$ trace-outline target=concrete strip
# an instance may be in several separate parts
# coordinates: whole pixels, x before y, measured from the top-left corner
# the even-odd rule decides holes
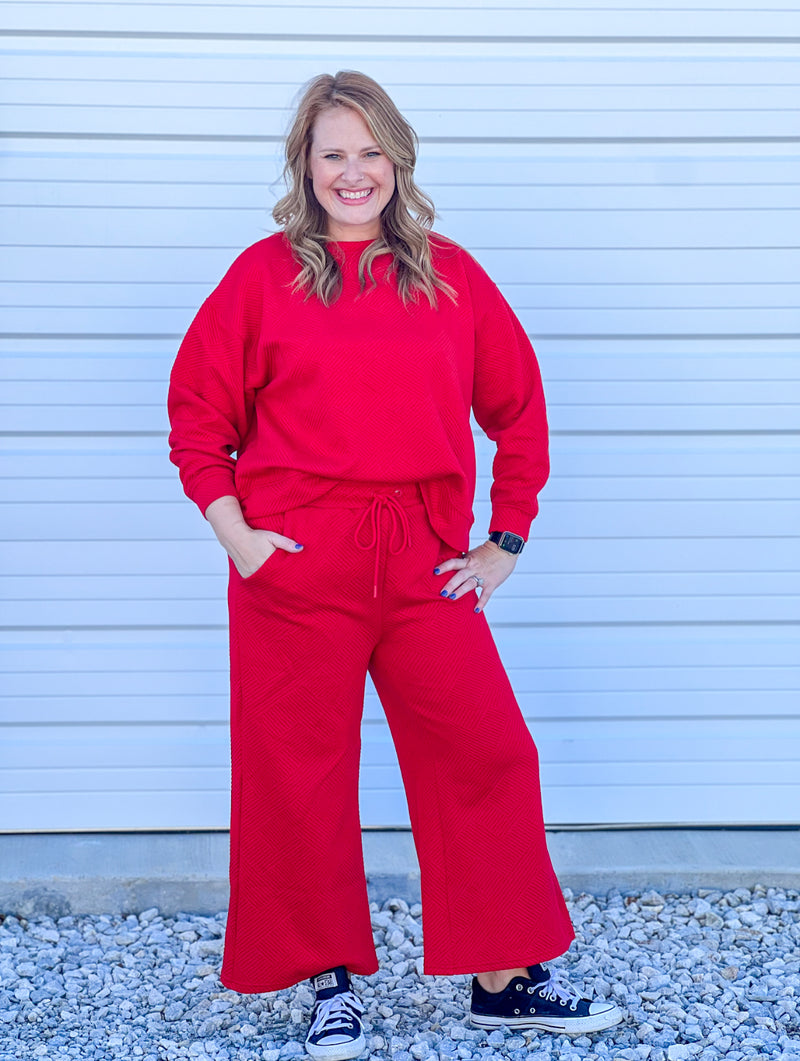
[[[224,832],[0,834],[0,912],[57,917],[70,913],[131,913],[157,906],[165,916],[179,912],[214,913],[227,908],[228,833]],[[800,829],[640,829],[549,831],[549,847],[562,887],[602,895],[615,888],[632,895],[650,887],[666,892],[683,893],[702,887],[725,890],[762,883],[768,886],[800,888]],[[420,896],[420,878],[412,837],[408,831],[365,831],[363,840],[370,897],[378,902],[397,895],[416,902]]]

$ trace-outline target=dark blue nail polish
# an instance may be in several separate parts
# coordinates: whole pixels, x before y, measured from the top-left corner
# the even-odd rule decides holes
[[[475,613],[480,613],[481,609],[479,609],[481,608],[476,606],[474,609]]]
[[[298,550],[303,548],[303,545],[298,543],[295,544],[295,549]]]
[[[439,567],[435,567],[433,573],[436,575],[440,574],[440,569]]]
[[[442,590],[440,595],[444,597],[447,597],[448,595],[446,590]]]
[[[451,593],[449,596],[450,599],[456,599],[456,595],[455,593]]]

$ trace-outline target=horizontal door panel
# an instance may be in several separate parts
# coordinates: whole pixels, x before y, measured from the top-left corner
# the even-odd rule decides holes
[[[681,720],[707,717],[722,720],[732,717],[751,718],[755,715],[792,720],[796,717],[797,690],[780,690],[762,691],[757,694],[750,690],[696,690],[692,692],[653,690],[639,692],[596,690],[590,695],[580,692],[516,693],[520,707],[535,738],[542,721],[569,720],[577,724],[589,719],[628,719],[651,718]],[[364,717],[370,721],[384,719],[383,711],[377,698],[367,696]]]
[[[726,824],[795,823],[790,809],[799,797],[796,784],[761,784],[757,810],[750,785],[682,785],[666,783],[636,786],[546,786],[543,795],[546,824],[551,825],[586,824],[586,807],[591,807],[592,821],[599,824],[695,823]],[[115,793],[115,799],[98,799],[95,792],[73,792],[68,799],[54,801],[52,792],[29,794],[22,800],[15,794],[0,797],[0,814],[7,830],[13,831],[196,828],[227,829],[229,822],[229,797],[227,791],[145,792],[134,790]],[[407,806],[402,788],[361,790],[360,796],[362,827],[408,826]]]
[[[658,380],[573,380],[564,381],[552,380],[547,382],[548,402],[562,406],[583,406],[592,404],[637,405],[674,405],[684,407],[746,405],[750,401],[755,405],[779,405],[789,403],[800,404],[800,378],[772,380],[748,379],[731,381],[711,379],[690,381],[662,379]],[[155,388],[150,394],[144,389],[149,385],[141,384],[144,400],[152,400],[158,392]],[[75,399],[87,400],[80,392],[85,384],[76,384]],[[48,393],[46,386],[38,385],[46,400]],[[793,311],[800,317],[800,309]]]
[[[628,600],[640,597],[652,601],[661,597],[758,598],[765,604],[776,597],[800,596],[800,571],[665,572],[555,573],[539,570],[537,558],[519,566],[493,600],[493,608],[505,599],[515,611],[529,602],[541,606],[549,600],[558,599],[567,607],[567,602]],[[227,582],[226,573],[214,574],[136,574],[42,575],[37,573],[0,576],[0,600],[6,601],[12,610],[22,604],[60,602],[60,607],[68,607],[71,602],[147,602],[160,609],[161,605],[184,607],[192,602],[224,600]]]
[[[762,536],[734,538],[616,538],[547,538],[541,535],[538,518],[533,525],[531,540],[519,560],[516,574],[530,573],[534,579],[542,575],[567,576],[628,574],[632,577],[680,574],[730,577],[738,571],[771,577],[796,570],[797,536],[779,537]],[[81,577],[190,575],[199,577],[227,575],[227,560],[206,522],[197,514],[199,536],[195,539],[109,540],[92,539],[72,541],[54,538],[44,551],[35,537],[5,542],[0,557],[0,574],[51,577],[75,575]],[[484,540],[483,523],[477,523],[473,539],[474,546]]]
[[[592,499],[599,496],[623,497],[630,490],[635,498],[651,497],[660,499],[736,496],[779,496],[796,477],[800,448],[793,437],[750,437],[699,435],[649,436],[645,450],[639,437],[592,437],[553,435],[550,448],[552,470],[545,497]],[[151,439],[132,437],[55,439],[45,436],[21,439],[0,438],[0,476],[6,478],[7,500],[34,500],[39,489],[38,500],[61,499],[65,496],[61,481],[68,478],[67,489],[86,490],[93,499],[101,497],[104,490],[133,490],[137,499],[150,491],[179,490],[177,469],[169,462],[167,440],[162,435]],[[496,446],[480,432],[475,437],[479,465],[477,497],[488,497],[491,464]]]
[[[440,201],[439,231],[460,243],[481,246],[524,246],[532,249],[567,248],[679,248],[733,246],[741,248],[793,247],[792,230],[797,223],[797,211],[762,207],[755,210],[628,210],[540,210],[505,208],[496,200],[475,210],[447,210]],[[167,246],[193,243],[201,233],[207,235],[209,243],[224,242],[243,247],[278,230],[267,209],[243,211],[239,209],[209,211],[204,208],[163,211],[114,208],[103,210],[69,206],[44,209],[37,207],[0,207],[0,221],[8,244],[49,246],[70,245],[89,247],[113,239],[120,246]],[[594,279],[608,279],[602,273]]]
[[[179,281],[155,284],[143,282],[132,285],[121,283],[108,284],[99,281],[76,283],[65,281],[48,283],[26,282],[20,283],[6,282],[0,291],[0,311],[4,322],[13,319],[8,316],[10,310],[27,313],[30,318],[46,310],[50,315],[54,310],[69,311],[77,315],[101,311],[110,314],[115,312],[176,311],[184,312],[196,311],[209,292],[209,286],[198,284],[184,284]]]
[[[161,351],[148,353],[136,348],[144,343],[134,344],[134,349],[126,353],[90,353],[82,351],[57,353],[58,341],[51,340],[44,343],[46,350],[33,353],[7,352],[0,363],[0,379],[11,381],[68,381],[95,384],[103,383],[150,382],[164,387],[167,383],[170,371],[178,346],[169,340],[160,340]],[[193,306],[196,311],[208,291],[204,290]]]
[[[691,380],[614,380],[546,380],[548,405],[563,408],[607,405],[618,407],[677,406],[684,410],[749,405],[778,407],[789,404],[800,405],[800,374],[797,379]],[[151,407],[165,401],[168,382],[164,377],[152,380],[121,379],[117,380],[8,380],[3,388],[3,405],[79,406]],[[800,317],[800,309],[794,311]]]
[[[96,654],[80,643],[65,661],[58,651],[0,653],[0,669],[4,675],[3,724],[32,722],[104,724],[201,721],[227,723],[227,638],[223,630],[210,655],[198,648],[175,656],[164,649],[105,648]],[[780,641],[746,649],[739,655],[743,663],[735,664],[735,645],[711,644],[715,661],[704,669],[698,662],[703,646],[665,638],[651,646],[628,646],[627,659],[621,639],[605,645],[607,664],[598,665],[599,649],[565,637],[559,645],[542,645],[536,632],[529,632],[526,650],[519,653],[507,630],[498,627],[495,631],[513,685],[520,695],[585,694],[590,715],[595,691],[646,694],[649,690],[676,694],[792,692],[798,685],[796,649]],[[752,696],[750,711],[743,710],[743,697],[734,715],[765,721],[765,714]],[[32,662],[44,668],[31,674],[23,667],[33,654]],[[576,740],[568,715],[563,739]],[[718,708],[710,716],[726,715],[722,696],[718,698]],[[676,697],[674,717],[687,718]],[[599,726],[614,717],[595,712]],[[581,739],[593,740],[603,734],[582,733]],[[781,660],[777,665],[764,665],[764,660]],[[381,720],[379,709],[370,721]]]
[[[524,327],[535,338],[537,334],[570,334],[577,328],[594,335],[610,334],[631,335],[667,333],[701,334],[761,334],[765,336],[790,334],[800,328],[800,312],[793,305],[766,307],[753,306],[692,308],[673,306],[668,308],[627,306],[611,307],[528,307],[517,305],[515,309]],[[193,317],[197,307],[164,308],[154,307],[89,307],[18,307],[0,308],[0,323],[7,332],[48,334],[62,332],[97,334],[120,332],[136,334],[146,332],[173,335],[176,349],[179,339]]]
[[[688,307],[676,305],[666,307],[629,305],[605,307],[589,306],[565,307],[527,306],[517,304],[513,306],[523,326],[535,342],[537,334],[549,335],[570,334],[578,329],[591,335],[615,334],[624,335],[689,334],[694,335],[757,334],[765,336],[796,333],[800,326],[800,310],[790,301],[783,305],[768,306],[744,305],[737,308],[724,306]],[[95,326],[87,319],[86,324],[90,329]]]
[[[532,335],[540,359],[569,367],[573,359],[581,359],[594,370],[593,379],[601,372],[601,365],[608,364],[610,373],[622,378],[661,378],[670,365],[686,379],[708,377],[709,373],[716,378],[753,378],[752,365],[764,360],[766,379],[780,361],[794,363],[796,370],[787,370],[786,378],[797,378],[796,342],[789,336],[715,335],[690,336],[678,335],[591,336],[572,334],[564,336]],[[85,372],[83,378],[102,378],[103,362],[112,359],[124,366],[139,359],[152,360],[157,370],[129,378],[167,379],[181,336],[121,335],[78,336],[61,333],[44,335],[4,335],[0,332],[0,349],[16,368],[26,359],[32,363],[43,357],[64,362],[58,376],[64,379],[64,366],[90,364],[97,357],[98,372]],[[19,378],[19,374],[7,369],[7,378]],[[8,442],[0,435],[0,447],[8,447]],[[547,372],[547,378],[559,378],[558,374]],[[207,286],[209,293],[216,280]],[[640,375],[633,369],[638,364]]]
[[[789,44],[758,45],[743,41],[735,47],[695,44],[689,57],[672,43],[650,44],[631,42],[622,47],[588,43],[526,42],[520,47],[480,40],[480,54],[465,44],[388,42],[379,47],[375,43],[354,41],[337,41],[336,66],[341,69],[362,69],[381,83],[403,108],[410,93],[429,87],[429,100],[446,88],[507,89],[510,97],[527,86],[546,89],[554,85],[592,90],[618,86],[630,89],[676,87],[712,88],[730,86],[796,86],[794,48]],[[41,36],[34,56],[26,42],[7,39],[4,67],[10,79],[30,79],[157,82],[169,86],[194,83],[200,92],[206,85],[242,85],[254,92],[269,90],[287,107],[301,83],[319,73],[330,59],[330,46],[315,47],[309,42],[293,52],[286,42],[261,41],[255,50],[250,42],[151,42],[148,48],[89,37],[81,41],[81,50],[65,47],[63,40]],[[565,14],[576,28],[574,9],[565,9]],[[640,12],[652,26],[652,8]],[[464,78],[465,59],[470,62],[470,79]],[[608,5],[603,3],[602,19],[608,20]],[[422,9],[427,19],[431,11],[427,3]],[[637,12],[626,9],[626,20]],[[728,4],[723,18],[731,17]]]
[[[224,625],[228,620],[224,600],[216,597],[209,599],[176,600],[172,599],[147,600],[103,600],[83,599],[70,601],[54,599],[38,601],[16,601],[8,605],[3,625],[14,625],[22,628],[33,627],[83,627],[88,626],[139,627],[157,628],[161,626],[189,628]]]
[[[642,112],[692,115],[711,111],[720,116],[735,115],[740,121],[745,114],[788,111],[800,103],[798,87],[789,83],[755,84],[749,77],[746,83],[746,107],[739,107],[729,84],[638,84],[634,96],[628,84],[585,83],[588,70],[572,84],[545,79],[545,71],[527,72],[524,66],[509,63],[503,84],[485,83],[480,64],[475,64],[476,83],[416,83],[409,81],[387,88],[408,117],[431,111],[456,116],[465,114],[507,116],[521,122],[538,121],[552,112],[570,114],[589,112],[606,121],[610,112],[630,115],[635,121]],[[256,112],[286,106],[287,85],[256,76],[249,80],[240,73],[238,79],[222,82],[215,78],[201,85],[190,81],[146,79],[137,80],[134,106],[142,111],[198,111],[212,115],[224,111]],[[7,107],[130,109],[131,91],[129,82],[111,77],[101,80],[89,77],[55,81],[23,75],[8,81],[3,93]],[[124,59],[130,66],[137,63],[133,56]],[[419,72],[430,76],[430,68]],[[683,71],[687,81],[691,71]]]
[[[724,503],[714,501],[654,502],[639,505],[633,502],[595,501],[589,503],[551,501],[536,519],[536,537],[578,538],[731,536],[760,537],[767,528],[770,536],[794,535],[800,519],[800,507],[797,502],[732,500]],[[0,536],[4,541],[38,537],[44,541],[81,539],[100,540],[115,538],[126,540],[192,540],[205,536],[195,508],[188,502],[177,501],[158,504],[111,503],[89,507],[84,505],[33,503],[22,506],[6,506]],[[483,500],[476,505],[476,529],[488,525],[489,505]]]
[[[510,653],[498,635],[499,645],[522,711],[535,737],[542,723],[569,722],[579,728],[586,721],[653,719],[668,720],[716,719],[720,725],[730,718],[773,718],[791,721],[797,714],[798,688],[721,688],[693,688],[659,689],[597,688],[591,691],[580,689],[539,689],[526,691],[517,680],[518,672],[511,664]],[[4,739],[14,740],[11,723],[58,723],[63,740],[79,739],[81,722],[102,725],[117,723],[199,726],[227,725],[229,714],[228,692],[209,693],[129,694],[121,690],[111,677],[107,691],[95,703],[89,695],[35,695],[3,698]],[[386,722],[383,709],[374,691],[365,698],[364,718],[367,725]]]
[[[4,721],[3,725],[4,743],[13,741],[13,736],[6,733],[6,727],[16,724],[23,725],[34,720],[40,727],[48,724],[60,727],[59,734],[73,727],[118,725],[161,727],[165,724],[190,727],[201,725],[227,727],[230,713],[228,692],[201,693],[195,692],[123,693],[112,677],[108,675],[104,689],[101,682],[97,693],[80,692],[70,693],[68,684],[60,695],[31,694],[24,696],[11,695],[2,697],[0,703]]]
[[[0,794],[0,818],[5,832],[69,831],[137,831],[173,829],[228,829],[230,821],[230,798],[228,790],[210,791],[204,788],[181,792],[141,792],[135,789],[114,792],[114,798],[99,798],[95,791],[71,792],[68,799],[56,799],[51,792],[28,793],[23,800],[17,793]]]
[[[662,467],[654,467],[652,476],[608,473],[624,462],[597,459],[597,474],[591,477],[587,466],[579,470],[567,460],[554,460],[551,478],[541,495],[542,506],[557,501],[583,502],[610,501],[755,500],[794,500],[798,490],[797,476],[776,474],[774,463],[769,466],[773,473],[758,477],[751,475],[722,474],[711,468],[706,474],[686,475],[681,469],[692,460],[688,454],[683,462],[677,460]],[[109,479],[101,474],[113,471],[114,457],[99,463],[102,467],[89,469],[76,458],[60,459],[55,455],[51,458],[0,460],[0,473],[13,471],[16,476],[34,475],[37,469],[51,474],[63,467],[62,477],[19,478],[8,476],[2,485],[5,502],[86,502],[91,503],[176,501],[183,497],[177,474],[171,474],[164,457],[143,459],[139,468],[134,457],[119,460],[120,479]],[[488,498],[491,481],[487,476],[478,480],[477,498]],[[800,453],[781,454],[783,467],[790,471],[792,459],[797,467]],[[694,463],[694,470],[702,468],[704,455],[699,454]],[[97,472],[89,477],[75,474],[91,470]],[[593,463],[587,457],[584,466]]]
[[[150,405],[128,405],[112,407],[97,405],[50,406],[47,410],[47,428],[48,432],[87,433],[99,432],[109,434],[137,432],[142,433],[165,433],[169,431],[166,402]],[[30,433],[42,428],[41,415],[42,406],[38,404],[25,405],[7,406],[3,411],[4,431]]]
[[[578,672],[584,668],[631,670],[651,667],[678,675],[672,680],[679,683],[681,668],[697,668],[708,673],[709,681],[724,672],[737,673],[740,668],[773,668],[795,667],[800,656],[800,630],[793,626],[713,625],[702,626],[543,628],[495,627],[495,638],[503,643],[503,653],[521,660],[515,682],[530,681],[524,672],[562,670]],[[111,631],[97,628],[69,634],[58,631],[6,631],[0,650],[0,672],[9,673],[30,671],[61,674],[92,673],[187,671],[227,673],[228,659],[227,629],[200,631],[171,630]]]
[[[533,334],[548,394],[552,385],[577,382],[602,384],[616,382],[681,384],[686,388],[702,385],[715,386],[724,382],[743,383],[762,388],[778,383],[797,381],[800,377],[800,358],[770,350],[775,340],[762,339],[761,348],[743,352],[732,339],[727,353],[717,353],[713,339],[703,342],[706,349],[698,349],[699,343],[678,339],[664,341],[673,349],[656,352],[636,338],[627,341],[628,350],[605,351],[604,344],[578,340],[577,349],[564,350],[567,341],[547,340],[541,348]],[[780,300],[793,297],[778,284]],[[734,292],[741,290],[739,285],[732,285]],[[705,440],[704,447],[711,445],[710,440]],[[722,288],[728,285],[707,285]]]
[[[409,36],[463,38],[498,38],[516,41],[525,36],[589,37],[720,37],[786,36],[800,33],[796,14],[792,10],[766,9],[755,19],[753,10],[675,9],[616,10],[587,4],[576,17],[575,10],[540,6],[526,8],[513,3],[502,8],[470,5],[399,5],[375,7],[367,4],[353,5],[347,31],[353,38],[377,36],[379,40]],[[154,34],[224,36],[232,32],[245,35],[297,37],[302,42],[309,32],[308,10],[303,6],[269,4],[240,6],[233,11],[222,3],[193,3],[191,31],[186,27],[186,4],[127,5],[123,13],[116,3],[38,3],[34,15],[29,4],[10,2],[3,16],[7,30],[40,30],[42,24],[55,31]],[[313,35],[343,36],[341,12],[335,7],[318,6],[313,13]]]
[[[800,283],[738,283],[652,284],[648,283],[620,284],[610,280],[600,280],[592,284],[508,282],[502,285],[504,295],[516,311],[529,313],[561,310],[584,311],[679,311],[695,310],[732,311],[793,309],[797,304]],[[206,285],[174,282],[155,284],[141,282],[131,285],[120,283],[109,284],[96,280],[82,283],[60,282],[6,282],[0,292],[0,311],[6,326],[24,314],[29,326],[35,320],[44,331],[44,321],[52,321],[54,312],[68,313],[64,321],[97,315],[99,319],[127,319],[131,312],[168,320],[170,313],[182,317],[195,313],[210,290]],[[115,368],[114,359],[93,358],[79,368],[87,379],[89,369],[118,376],[122,375],[126,362]],[[130,361],[131,370],[140,373],[153,370],[157,360],[151,357]],[[4,374],[12,373],[16,366],[14,361],[1,367]],[[692,371],[690,362],[674,357],[674,361]],[[735,363],[724,369],[724,361],[719,367],[729,374],[737,369]],[[783,366],[791,371],[791,360],[786,358]],[[38,365],[31,365],[28,370],[42,371]],[[650,366],[642,365],[641,371],[652,372]],[[615,363],[624,363],[624,357],[617,357]],[[695,374],[703,366],[694,365]]]
[[[684,623],[761,622],[783,623],[800,621],[800,600],[794,595],[737,595],[733,592],[714,596],[649,595],[625,596],[539,596],[524,599],[498,593],[492,600],[492,620],[500,623],[542,624],[559,623]],[[13,600],[8,603],[6,624],[21,627],[78,627],[104,625],[119,627],[156,627],[165,626],[190,628],[224,625],[228,618],[223,597],[180,599],[163,598],[147,599]]]
[[[736,771],[737,783],[743,786],[781,785],[795,788],[797,797],[800,797],[800,782],[796,781],[800,767],[800,756],[793,759],[725,762],[680,762],[648,760],[624,763],[626,783],[633,792],[644,786],[651,787],[730,785],[732,768]],[[583,763],[553,764],[542,761],[541,782],[543,791],[549,793],[569,784],[578,768],[582,777],[575,785],[582,790],[599,790],[619,776],[615,768],[623,764],[613,761],[602,764]],[[367,766],[362,766],[363,787],[365,794],[372,789],[402,788],[401,774],[397,766]]]
[[[557,158],[500,158],[492,160],[468,157],[469,145],[461,147],[458,158],[438,161],[426,147],[416,169],[416,180],[432,196],[442,218],[454,212],[488,210],[577,213],[619,210],[639,214],[655,210],[727,212],[768,208],[774,211],[800,208],[800,185],[780,182],[781,164],[777,159],[769,174],[770,183],[764,183],[763,164],[756,158],[740,157],[727,164],[727,174],[698,173],[696,182],[669,182],[670,171],[680,165],[673,157],[659,160],[662,181],[652,180],[641,159],[631,158],[624,173],[610,169],[610,160],[597,159],[588,154],[580,160],[580,172],[564,173],[567,163]],[[260,158],[257,167],[245,160],[231,160],[225,173],[219,160],[182,158],[151,162],[148,172],[138,160],[143,180],[132,181],[128,160],[104,159],[105,181],[96,181],[96,167],[87,158],[79,170],[74,159],[42,158],[26,169],[20,160],[4,159],[4,179],[0,178],[0,206],[44,211],[77,208],[102,214],[111,209],[161,212],[195,210],[267,215],[284,191],[282,183],[274,182]],[[137,84],[137,95],[151,86],[155,93],[163,92],[162,85]],[[705,167],[710,160],[698,159],[697,167]],[[785,97],[785,87],[771,90]],[[279,169],[277,157],[267,165]],[[729,86],[719,90],[730,98]],[[89,92],[99,91],[87,82]],[[127,95],[131,86],[121,83]]]
[[[756,195],[754,205],[790,205],[779,198],[796,186],[796,148],[792,145],[718,144],[710,155],[707,145],[613,145],[598,154],[596,145],[478,144],[441,144],[423,143],[416,172],[417,179],[438,201],[440,192],[469,195],[471,186],[528,191],[525,205],[572,206],[595,194],[612,196],[617,205],[652,205],[648,196],[679,196],[664,201],[663,206],[706,205],[708,199],[692,200],[691,196],[719,192],[713,206],[737,205],[732,195]],[[154,159],[146,142],[117,143],[117,153],[100,158],[77,143],[7,139],[1,187],[8,181],[7,195],[19,194],[31,182],[50,182],[52,192],[35,183],[38,202],[63,204],[65,196],[84,195],[88,206],[99,204],[126,205],[124,188],[135,188],[145,201],[191,207],[197,189],[213,188],[212,194],[224,196],[216,205],[242,206],[256,196],[255,205],[269,207],[282,192],[280,144],[219,143],[211,155],[203,143],[182,142],[178,151]],[[794,85],[796,60],[744,65],[756,82],[783,84],[780,74]],[[629,67],[600,62],[594,72],[620,81],[631,72],[645,78],[658,64],[636,62]],[[724,82],[746,84],[747,79],[734,60],[726,60]],[[153,54],[142,60],[143,76],[137,83],[148,83],[161,57]],[[551,76],[569,65],[562,61],[550,65]],[[173,74],[177,68],[173,58],[163,60]],[[231,60],[240,77],[243,59]],[[698,77],[701,64],[692,62],[690,71]],[[85,64],[94,60],[84,54],[74,62]],[[4,55],[4,72],[15,57]],[[47,56],[48,70],[60,60]],[[22,61],[29,72],[31,60],[27,55]],[[611,205],[601,197],[598,206]],[[618,201],[627,192],[632,199]],[[581,60],[581,70],[591,68]],[[81,70],[72,70],[73,81]],[[205,199],[194,205],[207,206]]]
[[[549,403],[549,419],[551,428],[555,431],[665,432],[680,431],[698,432],[709,431],[741,432],[758,431],[773,431],[796,432],[798,423],[798,408],[796,404],[731,405],[665,405],[654,403],[639,406],[578,404],[562,405]]]
[[[0,775],[0,784],[4,793],[15,794],[20,801],[47,793],[70,799],[75,794],[93,792],[96,798],[115,802],[125,793],[134,792],[141,795],[151,792],[163,793],[168,800],[173,794],[193,792],[226,793],[230,782],[230,770],[226,756],[218,755],[218,764],[184,765],[112,767],[96,766],[52,766],[44,770],[33,766],[4,769]]]
[[[750,247],[729,241],[723,246],[712,248],[642,248],[624,249],[588,247],[544,250],[510,245],[482,244],[471,241],[468,248],[499,285],[525,277],[530,283],[549,282],[591,283],[611,275],[616,283],[640,282],[644,276],[648,283],[732,282],[745,284],[757,275],[761,282],[783,282],[800,271],[800,250]],[[79,281],[102,278],[127,283],[168,281],[179,275],[184,282],[201,282],[211,287],[218,282],[247,240],[230,240],[228,231],[215,240],[206,229],[207,245],[192,244],[199,234],[188,226],[184,246],[138,246],[132,233],[129,245],[17,247],[0,261],[0,280],[57,280],[66,274]],[[581,334],[587,330],[574,323],[571,332]],[[193,316],[188,313],[181,335]],[[263,234],[253,233],[253,241]]]
[[[557,824],[588,823],[587,807],[593,823],[644,824],[711,824],[722,825],[795,824],[799,793],[797,784],[761,782],[756,801],[752,785],[722,784],[712,782],[708,784],[661,784],[630,786],[608,784],[598,787],[565,785],[545,788],[543,795],[545,822],[552,827]]]
[[[145,670],[112,670],[104,669],[29,672],[19,669],[3,672],[3,724],[37,722],[143,723],[160,719],[155,713],[157,705],[172,705],[174,712],[161,721],[201,720],[227,722],[227,710],[216,713],[228,696],[228,671],[224,659],[214,671],[200,658],[198,669],[178,669],[175,662],[159,670],[149,653],[139,652]],[[800,668],[787,653],[785,666],[738,666],[733,663],[705,668],[696,665],[646,666],[632,650],[630,666],[584,666],[577,651],[574,666],[530,666],[529,658],[517,659],[507,646],[503,654],[516,692],[534,697],[556,694],[582,693],[591,698],[597,690],[608,693],[645,694],[649,691],[698,695],[708,692],[788,693],[800,689]],[[560,739],[570,742],[567,751],[583,741],[592,747],[604,736],[603,728],[576,736],[574,724],[565,722]],[[619,743],[618,755],[633,755],[629,746],[634,734],[621,732],[607,740]],[[719,732],[709,735],[709,740],[722,747]],[[126,667],[136,662],[130,658],[117,653]],[[30,711],[34,699],[45,714]],[[753,705],[753,717],[758,719],[762,712]],[[600,758],[608,758],[608,750],[597,753]],[[194,709],[188,698],[199,697]],[[132,714],[141,705],[146,714]],[[21,668],[21,659],[8,661]],[[728,727],[724,738],[734,737]],[[537,727],[537,740],[545,733]],[[749,743],[759,734],[748,734]]]
[[[589,141],[612,139],[712,140],[716,138],[791,138],[796,130],[796,110],[777,108],[773,102],[766,108],[704,109],[702,97],[694,111],[677,107],[645,108],[593,106],[587,98],[581,106],[546,109],[531,105],[529,109],[478,107],[451,109],[439,105],[424,107],[403,105],[404,114],[421,138],[445,139],[450,142],[480,138],[513,140],[517,138],[561,141],[572,138]],[[285,103],[286,95],[250,94],[227,106],[214,101],[192,106],[173,106],[168,96],[161,105],[143,106],[138,102],[117,106],[97,102],[86,107],[54,102],[6,105],[3,124],[7,134],[80,132],[81,137],[144,137],[165,138],[171,136],[212,138],[282,138],[292,115]]]
[[[546,789],[543,796],[545,820],[550,827],[587,823],[586,807],[591,807],[592,822],[599,824],[783,824],[795,824],[794,808],[798,797],[797,786],[782,784],[760,786],[758,806],[754,804],[752,786],[727,785],[608,787],[576,789],[573,785]],[[96,793],[72,793],[69,800],[54,800],[51,793],[28,795],[23,802],[14,795],[0,796],[0,812],[6,831],[48,831],[196,829],[227,829],[230,822],[228,792],[193,791],[188,793],[130,792],[121,792],[115,800],[98,800]],[[407,805],[402,789],[365,790],[360,793],[360,818],[363,827],[409,827]]]
[[[0,775],[19,792],[50,786],[49,773],[64,779],[65,786],[85,771],[85,787],[105,788],[114,777],[107,771],[142,772],[142,789],[150,788],[148,775],[158,777],[161,770],[171,768],[187,777],[197,777],[201,770],[214,771],[229,764],[229,735],[227,726],[92,726],[82,730],[80,739],[65,739],[62,727],[11,726],[7,736],[18,751],[11,765],[0,766]],[[634,734],[627,739],[622,736],[628,725],[613,721],[588,723],[587,740],[574,739],[574,724],[538,723],[536,737],[543,759],[555,779],[567,766],[581,765],[598,777],[624,764],[634,785],[647,779],[637,772],[641,763],[657,769],[717,769],[727,763],[743,763],[748,770],[758,770],[764,763],[791,764],[800,760],[800,742],[783,721],[767,719],[756,737],[756,720],[731,721],[731,737],[715,735],[711,723],[683,722],[683,740],[675,736],[675,728],[663,722],[633,722]],[[383,768],[397,769],[397,758],[389,730],[385,725],[364,727],[361,768],[373,771],[373,780]],[[565,736],[555,736],[560,728]]]
[[[722,735],[718,719],[680,719],[680,725],[676,727],[676,719],[627,719],[601,718],[582,721],[579,728],[573,719],[536,721],[536,741],[543,758],[554,768],[569,762],[593,764],[620,764],[645,760],[655,763],[705,763],[729,760],[755,762],[771,758],[781,761],[794,761],[800,754],[800,739],[791,719],[760,718],[758,714],[749,718],[730,718]],[[394,765],[397,758],[390,731],[386,723],[364,726],[362,759],[373,765]]]

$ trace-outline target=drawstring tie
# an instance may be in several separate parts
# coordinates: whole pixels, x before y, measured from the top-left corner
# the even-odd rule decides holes
[[[354,539],[357,546],[365,551],[374,548],[375,554],[373,597],[377,597],[380,550],[379,545],[380,523],[381,510],[386,509],[391,516],[392,524],[389,541],[389,554],[397,555],[411,545],[409,519],[404,509],[393,495],[375,495],[371,503],[364,511],[355,530]],[[370,541],[366,544],[360,541],[361,530],[369,518],[372,533]],[[399,544],[395,548],[395,539],[400,536]]]

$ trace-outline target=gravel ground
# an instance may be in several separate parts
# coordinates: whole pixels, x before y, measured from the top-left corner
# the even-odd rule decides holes
[[[422,977],[421,907],[398,899],[371,905],[381,971],[371,978],[353,977],[365,1005],[371,1058],[410,1061],[504,1057],[533,1061],[599,1059],[666,1061],[765,1058],[800,1061],[800,905],[798,892],[759,887],[725,893],[700,890],[692,895],[626,895],[611,891],[605,899],[565,892],[578,936],[567,957],[550,964],[579,985],[617,1000],[628,1014],[625,1024],[591,1038],[475,1030],[466,1022],[469,978]],[[272,995],[238,995],[218,983],[225,915],[163,917],[153,909],[125,917],[91,915],[23,920],[7,915],[0,925],[0,1058],[140,1059],[151,1061],[191,1058],[200,1061],[269,1061],[304,1056],[303,1040],[313,995],[307,983]]]

